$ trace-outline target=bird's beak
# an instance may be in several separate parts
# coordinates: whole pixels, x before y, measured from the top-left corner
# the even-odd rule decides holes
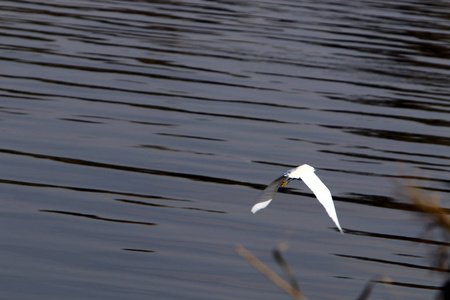
[[[282,183],[281,186],[282,187],[283,187],[289,183],[289,181],[286,181]]]

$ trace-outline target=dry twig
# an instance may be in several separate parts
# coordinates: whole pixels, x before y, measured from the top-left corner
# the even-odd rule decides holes
[[[448,232],[450,232],[450,219],[446,211],[440,206],[439,199],[438,195],[434,194],[428,194],[414,187],[409,187],[408,191],[411,201],[415,204],[417,209],[422,212],[429,216],[434,224],[435,225],[444,229]]]
[[[244,259],[256,269],[264,275],[277,286],[292,297],[293,299],[298,300],[307,300],[300,292],[300,291],[288,283],[284,280],[268,267],[257,258],[250,252],[240,245],[237,245],[236,249],[237,253],[241,255]]]

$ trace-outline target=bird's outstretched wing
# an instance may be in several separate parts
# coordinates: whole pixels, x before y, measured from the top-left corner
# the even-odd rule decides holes
[[[305,184],[310,188],[315,195],[319,202],[322,204],[329,216],[334,222],[342,234],[343,231],[339,223],[335,208],[331,194],[329,190],[314,172],[314,169],[300,173],[300,177]]]
[[[255,213],[269,205],[269,204],[272,200],[280,186],[288,179],[284,173],[283,175],[276,179],[271,183],[270,183],[266,189],[262,191],[258,198],[258,203],[257,203],[251,208],[252,213]]]

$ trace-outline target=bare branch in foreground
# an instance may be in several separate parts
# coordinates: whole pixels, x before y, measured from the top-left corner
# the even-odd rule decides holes
[[[264,275],[277,286],[292,297],[293,299],[298,300],[307,300],[300,292],[300,291],[289,284],[263,263],[250,252],[240,245],[237,245],[236,252],[242,256],[250,264],[256,269]]]
[[[358,300],[367,300],[369,297],[375,285],[375,283],[382,283],[386,284],[387,283],[391,283],[391,279],[389,277],[385,276],[375,276],[373,279],[368,282],[361,293],[357,299]],[[379,280],[375,280],[378,278],[380,278]]]
[[[411,201],[415,204],[417,209],[422,212],[426,214],[432,220],[432,224],[436,226],[444,229],[448,232],[450,232],[450,219],[446,210],[442,208],[439,202],[439,196],[436,194],[428,194],[418,189],[419,188],[410,187],[408,190]]]
[[[286,276],[288,281],[292,288],[300,292],[300,288],[295,276],[288,263],[287,263],[282,255],[282,251],[286,250],[287,248],[287,244],[285,243],[279,243],[277,247],[273,250],[273,255],[275,260],[280,266],[282,270]]]

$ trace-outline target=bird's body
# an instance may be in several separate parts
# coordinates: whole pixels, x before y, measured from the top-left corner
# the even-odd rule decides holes
[[[330,217],[334,222],[342,234],[343,231],[339,223],[333,201],[330,191],[323,183],[315,173],[315,169],[311,165],[304,164],[288,171],[273,181],[261,194],[258,199],[258,203],[253,206],[251,210],[254,213],[266,207],[271,202],[279,187],[284,186],[293,180],[302,180],[313,192],[318,200],[324,207]]]

